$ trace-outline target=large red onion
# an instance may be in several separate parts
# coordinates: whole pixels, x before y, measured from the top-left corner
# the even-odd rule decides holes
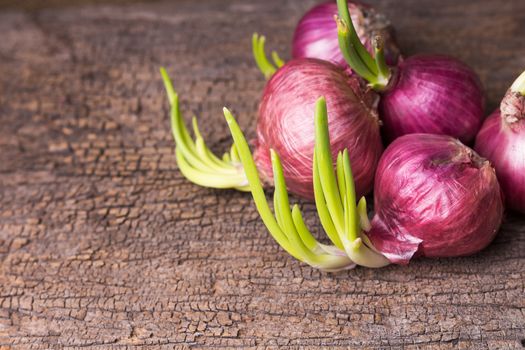
[[[348,67],[339,47],[337,27],[333,16],[337,14],[337,7],[336,2],[332,1],[320,4],[312,8],[300,19],[295,30],[292,46],[292,58],[303,58],[308,57],[321,59],[329,61],[342,67]],[[373,51],[373,40],[378,34],[382,37],[385,43],[385,51],[388,64],[396,64],[400,53],[395,37],[395,31],[391,24],[384,15],[376,11],[373,7],[356,1],[348,2],[352,19],[359,37],[371,54]]]
[[[486,120],[476,139],[476,144],[475,148],[480,154],[489,159],[495,168],[497,176],[503,190],[508,207],[525,214],[525,97],[522,92],[518,91],[519,87],[515,91],[511,88],[504,97],[499,108]],[[525,72],[523,78],[525,81]]]
[[[383,130],[387,139],[391,141],[400,136],[412,133],[428,133],[449,135],[459,139],[464,143],[468,144],[473,141],[484,119],[484,92],[479,79],[475,72],[466,65],[451,57],[436,55],[416,55],[409,58],[399,64],[394,70],[393,77],[386,89],[382,94],[380,105],[380,116],[384,124]]]
[[[492,241],[500,226],[504,209],[500,188],[494,171],[488,161],[476,154],[473,150],[451,137],[442,135],[419,134],[401,136],[386,149],[379,163],[376,174],[374,192],[375,215],[372,221],[372,228],[368,235],[374,246],[391,261],[397,263],[407,263],[413,256],[440,257],[448,257],[468,255],[480,251]]]
[[[259,109],[256,147],[254,158],[261,173],[269,181],[273,175],[269,149],[274,149],[281,158],[287,185],[291,192],[307,198],[313,198],[312,159],[315,140],[314,124],[312,111],[319,96],[325,96],[328,105],[329,125],[332,152],[335,159],[338,152],[346,148],[349,150],[353,172],[356,184],[356,191],[359,197],[369,192],[372,188],[375,169],[383,149],[381,141],[376,107],[378,96],[372,91],[362,85],[362,80],[355,76],[349,76],[340,68],[326,61],[315,59],[296,59],[290,61],[277,71],[267,83],[265,87]]]

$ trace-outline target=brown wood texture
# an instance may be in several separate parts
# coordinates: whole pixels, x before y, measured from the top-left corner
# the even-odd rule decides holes
[[[232,108],[249,136],[254,136],[257,103],[264,83],[251,58],[251,32],[266,33],[270,48],[276,48],[287,59],[294,24],[313,1],[279,1],[208,0],[115,4],[85,4],[61,7],[20,9],[15,3],[0,12],[0,349],[85,348],[89,349],[257,347],[383,349],[521,349],[525,347],[525,218],[509,213],[501,232],[490,247],[478,255],[461,259],[415,260],[408,267],[392,266],[378,270],[360,268],[339,274],[324,274],[294,260],[280,249],[268,234],[247,194],[199,188],[186,181],[177,169],[168,119],[167,102],[158,71],[165,64],[174,79],[188,121],[193,112],[201,121],[202,131],[214,150],[223,151],[231,140],[220,110],[224,105]],[[476,68],[488,90],[489,110],[494,108],[515,76],[525,67],[525,2],[521,0],[494,1],[440,0],[379,0],[373,2],[394,21],[403,53],[436,52],[455,55]],[[313,204],[303,203],[306,218],[314,232],[320,231]]]

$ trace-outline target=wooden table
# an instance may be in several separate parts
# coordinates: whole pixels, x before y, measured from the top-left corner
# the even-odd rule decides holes
[[[0,26],[0,349],[86,348],[91,349],[222,347],[318,348],[322,346],[361,349],[521,349],[525,347],[525,218],[510,214],[495,242],[482,253],[469,258],[413,261],[408,267],[393,266],[378,270],[359,268],[338,275],[322,273],[292,259],[274,242],[259,219],[249,195],[236,192],[202,189],[186,181],[177,169],[168,118],[168,105],[157,68],[165,64],[173,77],[188,119],[195,112],[201,120],[202,130],[214,151],[223,151],[231,141],[220,110],[224,105],[232,108],[249,136],[254,136],[257,103],[264,83],[251,58],[251,32],[267,34],[269,46],[288,56],[294,24],[313,1],[250,0],[137,2],[116,1],[111,5],[82,3],[71,7],[67,1],[50,1],[48,9],[38,2],[3,2]],[[525,2],[521,0],[494,1],[440,0],[382,0],[373,2],[395,22],[403,53],[436,52],[455,55],[474,67],[487,87],[490,111],[495,107],[508,86],[525,66]],[[321,232],[312,204],[303,204],[310,227]]]

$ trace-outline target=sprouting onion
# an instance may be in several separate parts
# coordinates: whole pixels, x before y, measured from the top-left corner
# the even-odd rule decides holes
[[[290,213],[289,201],[280,160],[276,152],[270,151],[275,185],[273,214],[266,200],[255,163],[245,138],[234,118],[228,110],[223,109],[241,162],[245,170],[250,189],[258,211],[269,232],[282,248],[299,260],[313,267],[328,271],[334,271],[351,268],[357,265],[374,268],[386,266],[390,263],[386,258],[371,247],[367,237],[362,231],[370,227],[366,213],[366,203],[364,196],[356,206],[355,188],[347,149],[338,154],[335,174],[333,168],[328,127],[326,102],[322,97],[316,103],[315,121],[316,140],[314,150],[314,190],[316,205],[322,226],[333,244],[329,246],[319,243],[307,229],[298,206],[294,205]]]
[[[180,110],[178,96],[173,87],[173,85],[165,69],[161,68],[160,70],[171,107],[171,124],[173,135],[176,145],[176,159],[180,170],[187,179],[196,184],[205,187],[224,189],[231,188],[243,191],[249,191],[248,183],[242,166],[239,160],[239,156],[235,145],[232,145],[229,153],[225,153],[221,159],[214,155],[205,143],[199,130],[196,118],[193,117],[192,122],[195,140],[192,139],[183,121]]]
[[[374,39],[374,55],[370,54],[360,40],[350,17],[346,0],[337,0],[339,15],[336,19],[338,29],[339,45],[345,59],[354,72],[369,82],[370,87],[380,93],[379,116],[385,126],[382,130],[386,139],[390,142],[403,135],[417,133],[448,135],[461,140],[464,144],[470,144],[474,139],[484,119],[484,107],[485,99],[482,84],[476,73],[464,63],[454,58],[441,55],[416,55],[409,57],[393,67],[389,67],[385,59],[383,38]]]
[[[258,34],[259,33],[254,33],[252,37],[252,50],[255,61],[258,68],[262,72],[266,79],[269,79],[278,69],[284,65],[284,61],[281,59],[276,51],[272,51],[271,55],[273,63],[267,58],[265,51],[265,45],[266,37]]]

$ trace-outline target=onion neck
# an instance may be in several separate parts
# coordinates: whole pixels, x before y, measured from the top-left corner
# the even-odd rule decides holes
[[[488,161],[480,156],[470,148],[464,145],[460,141],[456,141],[458,146],[458,153],[450,159],[450,163],[457,164],[465,164],[472,168],[480,169],[489,165]]]
[[[525,72],[523,72],[514,82],[510,88],[507,92],[501,103],[500,108],[502,118],[507,124],[511,125],[519,121],[525,120]]]
[[[516,92],[522,95],[523,96],[525,96],[525,71],[515,80],[510,89],[512,92]]]
[[[373,41],[374,47],[374,57],[370,54],[360,40],[353,24],[349,13],[347,0],[337,0],[338,14],[335,18],[337,25],[340,50],[349,66],[360,76],[368,82],[370,87],[377,91],[384,91],[389,84],[392,73],[386,62],[384,51],[384,44],[382,36],[376,36]]]

